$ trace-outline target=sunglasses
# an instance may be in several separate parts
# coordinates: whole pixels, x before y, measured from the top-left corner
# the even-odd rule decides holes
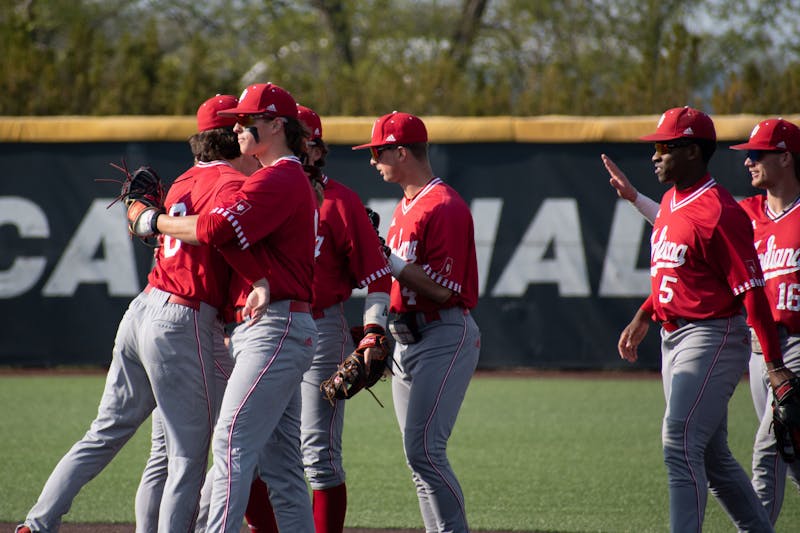
[[[387,146],[371,147],[369,148],[371,156],[375,161],[379,160],[382,153],[389,150],[395,149],[399,147],[399,145],[385,145]]]
[[[749,150],[746,152],[748,160],[749,159],[754,163],[759,161],[766,155],[772,153],[782,153],[782,150]]]
[[[262,119],[268,122],[274,120],[276,117],[270,115],[262,114],[256,114],[254,115],[237,115],[237,122],[243,127],[248,128],[254,125],[256,120]]]
[[[684,139],[680,140],[665,142],[655,142],[655,150],[658,155],[663,155],[671,153],[674,149],[685,147],[695,143],[690,139]]]

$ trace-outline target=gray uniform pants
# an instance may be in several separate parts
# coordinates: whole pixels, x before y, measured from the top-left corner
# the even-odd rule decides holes
[[[783,503],[787,473],[799,489],[800,471],[800,461],[788,465],[782,460],[777,450],[775,436],[771,428],[772,416],[772,394],[760,346],[757,342],[753,342],[753,355],[751,359],[751,391],[755,387],[758,392],[753,394],[754,404],[760,400],[761,404],[757,410],[760,420],[754,443],[752,468],[753,474],[752,484],[773,525],[777,520]],[[800,375],[800,335],[789,336],[784,329],[779,328],[779,338],[785,365],[796,374]]]
[[[403,438],[404,451],[414,481],[426,532],[446,532],[463,533],[469,531],[462,490],[446,454],[447,443],[479,358],[480,332],[471,315],[458,308],[439,311],[441,319],[422,325],[420,329],[422,337],[419,342],[408,345],[397,343],[395,347],[392,384],[393,398],[396,415]]]
[[[107,465],[158,405],[162,413],[166,447],[170,463],[160,510],[159,531],[188,532],[193,526],[206,464],[213,417],[211,402],[213,396],[212,331],[217,311],[204,303],[198,311],[166,301],[170,295],[153,288],[148,294],[141,293],[131,303],[118,328],[113,354],[97,416],[86,433],[61,460],[50,475],[36,504],[29,512],[25,522],[32,530],[44,532],[58,531],[63,515],[67,513],[77,493]]]
[[[300,383],[304,372],[310,367],[317,340],[316,327],[310,313],[290,313],[289,301],[278,301],[270,304],[264,316],[256,324],[242,323],[234,329],[231,339],[235,364],[224,395],[213,439],[213,485],[208,516],[207,532],[238,533],[241,527],[254,475],[260,472],[268,480],[277,523],[282,531],[314,533],[314,527],[310,500],[305,482],[300,447]]]
[[[135,502],[136,533],[158,533],[159,512],[162,496],[168,473],[168,458],[166,446],[166,436],[160,411],[158,407],[151,414],[151,450],[137,490]],[[224,342],[224,333],[221,321],[214,324],[214,396],[213,405],[214,421],[216,421],[223,394],[234,363],[233,359]],[[201,496],[199,514],[196,525],[196,530],[204,531],[206,522],[211,486],[207,475]]]
[[[750,479],[731,453],[727,441],[727,417],[728,403],[747,366],[750,351],[749,332],[742,315],[729,318],[691,322],[671,333],[662,329],[662,375],[666,404],[662,430],[662,441],[669,482],[671,532],[676,533],[699,533],[702,529],[709,488],[731,518],[739,531],[756,532],[773,532],[768,517],[750,484]]]
[[[341,303],[324,310],[324,316],[315,320],[319,334],[319,340],[311,368],[305,373],[301,387],[302,399],[301,438],[305,473],[312,490],[321,490],[342,485],[345,481],[345,474],[342,463],[342,439],[346,401],[335,401],[332,405],[320,392],[320,383],[332,375],[346,356],[353,352],[354,346]]]

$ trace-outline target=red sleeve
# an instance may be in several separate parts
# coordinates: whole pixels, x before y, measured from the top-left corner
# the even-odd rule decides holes
[[[203,244],[221,246],[236,237],[235,230],[228,220],[221,214],[221,210],[212,207],[211,212],[200,215],[196,225],[196,232],[198,240]],[[243,180],[226,180],[218,182],[218,188],[215,193],[214,206],[224,205],[231,202],[231,200],[242,185]]]
[[[744,304],[748,317],[748,321],[755,332],[763,351],[764,361],[773,363],[777,366],[783,366],[783,361],[776,329],[772,316],[770,307],[762,287],[757,287],[746,291],[744,294]]]
[[[726,279],[734,295],[739,295],[753,287],[764,287],[764,280],[759,260],[753,245],[753,234],[752,225],[745,212],[740,208],[735,209],[724,209],[709,243],[710,257],[714,257],[719,268],[720,275]]]
[[[366,210],[356,194],[352,193],[349,197],[343,197],[341,202],[337,202],[337,207],[340,213],[340,217],[346,226],[344,232],[347,236],[348,242],[346,246],[348,255],[349,270],[360,288],[369,285],[384,277],[387,281],[387,290],[382,292],[389,292],[388,289],[391,285],[390,276],[391,271],[377,234],[367,215]],[[371,288],[370,292],[374,292]]]
[[[391,276],[385,275],[372,282],[368,286],[368,293],[383,292],[390,293],[391,289],[391,282],[392,284]]]
[[[462,293],[462,288],[467,276],[468,262],[471,254],[470,247],[474,233],[473,221],[467,205],[451,199],[451,201],[441,204],[432,212],[424,230],[425,255],[418,261],[428,276],[435,282],[457,293]]]
[[[249,250],[242,250],[232,243],[219,248],[220,252],[228,264],[243,278],[251,285],[256,281],[267,276],[264,265],[256,259],[255,255]]]

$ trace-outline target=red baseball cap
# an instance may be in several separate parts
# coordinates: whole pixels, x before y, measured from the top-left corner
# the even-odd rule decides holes
[[[395,111],[381,117],[374,124],[372,129],[371,142],[353,147],[354,150],[389,145],[401,145],[423,143],[428,143],[428,137],[426,128],[422,120],[417,117],[407,113]]]
[[[218,115],[219,110],[227,109],[238,105],[238,100],[235,96],[218,94],[201,104],[197,111],[197,120],[198,132],[202,132],[213,129],[235,126],[236,118],[231,116],[222,116]]]
[[[297,116],[298,120],[306,125],[310,131],[310,135],[309,139],[312,141],[320,140],[322,137],[322,127],[321,120],[317,113],[310,108],[299,104],[297,104]]]
[[[639,138],[645,141],[667,141],[682,138],[702,139],[716,141],[716,134],[713,122],[708,115],[696,109],[686,106],[667,110],[661,116],[655,133]]]
[[[271,83],[253,84],[244,89],[241,95],[237,106],[219,111],[219,114],[226,116],[249,115],[269,115],[275,117],[282,117],[297,118],[297,107],[294,98],[284,89]]]
[[[750,135],[748,142],[731,146],[730,148],[736,150],[783,150],[794,153],[800,152],[800,129],[796,125],[781,118],[772,118],[760,122],[754,127]]]

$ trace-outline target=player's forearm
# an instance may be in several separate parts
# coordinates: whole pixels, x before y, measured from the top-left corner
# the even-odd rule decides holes
[[[654,222],[660,206],[657,202],[647,196],[642,194],[637,191],[637,196],[631,203],[639,212],[643,216],[652,224]]]
[[[395,277],[400,284],[413,290],[419,294],[437,303],[442,304],[449,300],[454,292],[433,281],[417,263],[408,263]]]
[[[197,232],[196,230],[198,215],[182,216],[178,217],[174,216],[160,215],[157,220],[157,227],[160,233],[167,235],[188,244],[196,245],[201,243],[197,237]]]
[[[744,299],[744,305],[752,327],[761,345],[765,362],[769,368],[779,367],[783,366],[783,360],[776,330],[771,313],[770,307],[765,295],[763,288],[758,287],[745,292]]]

